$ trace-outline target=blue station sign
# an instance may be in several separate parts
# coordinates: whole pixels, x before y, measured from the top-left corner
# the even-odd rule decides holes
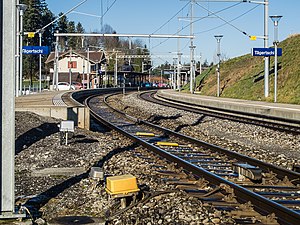
[[[252,56],[262,56],[266,57],[271,56],[275,56],[275,48],[253,48],[252,51]],[[282,56],[282,48],[277,48],[277,56]]]
[[[23,46],[23,50],[22,53],[25,54],[38,55],[42,54],[44,55],[49,54],[50,50],[51,49],[47,46]]]

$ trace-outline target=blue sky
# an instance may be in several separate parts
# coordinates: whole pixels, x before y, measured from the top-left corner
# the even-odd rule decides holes
[[[190,33],[189,22],[184,17],[190,16],[190,7],[187,0],[101,0],[88,0],[67,17],[76,22],[81,22],[87,32],[93,31],[102,29],[99,16],[101,16],[101,4],[104,12],[106,13],[102,22],[111,26],[117,33],[128,34],[174,34],[180,29],[185,28],[179,33],[187,35]],[[256,47],[263,47],[263,40],[252,41],[241,32],[243,31],[250,35],[262,36],[264,29],[263,25],[264,17],[264,8],[262,4],[229,2],[228,3],[216,2],[212,2],[208,3],[199,1],[194,7],[194,15],[195,19],[200,21],[194,23],[194,31],[196,38],[194,43],[196,46],[196,58],[198,62],[201,54],[203,60],[207,59],[210,62],[215,60],[216,46],[215,34],[223,34],[224,36],[221,42],[221,52],[229,58],[233,58],[251,52],[251,48]],[[278,14],[284,16],[279,24],[279,39],[282,40],[286,38],[291,34],[300,33],[300,1],[294,0],[269,0],[270,4],[269,9],[269,14],[272,15]],[[167,52],[177,52],[177,48],[178,44],[177,40],[171,39],[167,40],[163,39],[143,39],[144,43],[150,47],[152,55],[169,55],[169,58],[159,58],[155,59],[155,64],[163,63],[166,61],[172,62],[173,56]],[[66,12],[83,0],[46,0],[47,5],[56,15],[60,12]],[[180,48],[184,55],[189,55],[189,40],[180,40]],[[273,41],[273,23],[269,19],[269,24],[270,46]],[[216,12],[221,10],[217,17],[212,15],[208,16],[209,12]],[[231,22],[232,26],[224,23],[231,20],[238,18]],[[93,14],[98,16],[92,16],[82,15],[81,13]],[[160,29],[159,29],[163,24],[167,24]],[[185,61],[189,61],[186,57]]]

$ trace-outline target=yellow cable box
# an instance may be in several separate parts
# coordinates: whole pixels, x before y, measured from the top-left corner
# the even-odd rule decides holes
[[[110,194],[113,195],[122,194],[126,194],[124,195],[131,193],[140,191],[137,185],[137,181],[136,177],[130,174],[127,175],[115,176],[107,177],[106,180],[106,186],[105,190]]]

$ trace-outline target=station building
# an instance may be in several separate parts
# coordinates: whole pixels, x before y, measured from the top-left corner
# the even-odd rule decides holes
[[[107,64],[109,60],[107,56],[104,51],[89,51],[89,54],[85,51],[80,51],[71,50],[59,53],[58,62],[58,82],[77,82],[82,83],[85,87],[88,81],[90,83],[90,87],[102,87],[106,86],[109,87],[114,86],[115,71],[107,71]],[[125,61],[124,63],[118,65],[117,76],[117,86],[121,87],[125,84],[127,86],[145,86],[149,81],[149,74],[143,73],[139,73],[134,71],[134,67],[130,65]],[[50,79],[53,80],[54,70],[55,52],[51,52],[47,59],[45,63],[50,73]]]
[[[103,75],[105,71],[106,66],[106,56],[104,51],[97,51],[83,52],[70,50],[68,51],[59,53],[58,60],[58,82],[79,82],[85,84],[88,82],[91,82],[97,85],[100,79],[103,80]],[[51,52],[46,61],[46,64],[50,72],[51,80],[53,80],[54,70],[55,52]]]

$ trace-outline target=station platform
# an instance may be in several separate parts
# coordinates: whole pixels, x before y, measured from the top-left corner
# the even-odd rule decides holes
[[[23,95],[15,98],[15,103],[16,109],[26,107],[31,107],[44,106],[44,107],[57,105],[58,106],[63,106],[67,107],[67,105],[62,99],[62,95],[66,93],[65,91],[59,91],[61,92],[53,91],[46,91],[48,92],[36,93],[38,94]]]
[[[89,129],[90,124],[89,123],[89,112],[86,107],[80,104],[77,104],[73,101],[67,100],[70,98],[66,97],[72,92],[68,91],[48,91],[40,93],[33,94],[20,96],[15,98],[15,111],[24,112],[24,111],[28,112],[32,112],[37,114],[43,116],[51,117],[63,120],[73,120],[76,126],[81,127],[79,128]]]
[[[236,99],[217,97],[198,95],[200,94],[193,94],[180,92],[168,89],[169,90],[160,90],[157,92],[157,96],[162,98],[184,103],[194,104],[192,105],[214,108],[219,108],[232,111],[247,113],[255,114],[273,117],[283,118],[291,120],[300,120],[300,105],[292,104],[273,103],[260,101],[255,101]]]

